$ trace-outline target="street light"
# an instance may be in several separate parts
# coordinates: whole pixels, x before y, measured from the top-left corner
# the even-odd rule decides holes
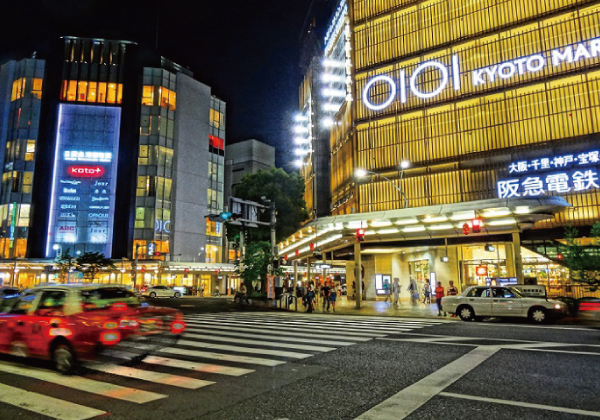
[[[407,169],[411,164],[407,161],[402,161],[400,164],[400,187],[397,186],[392,180],[385,176],[381,174],[363,169],[359,168],[355,170],[355,176],[360,179],[365,177],[368,175],[377,176],[384,179],[392,185],[399,193],[404,200],[404,208],[408,208],[408,199],[402,188],[402,181],[405,169]]]
[[[60,255],[62,258],[62,246],[59,244],[54,244],[53,246],[53,250],[57,251],[57,253],[56,257],[58,258],[59,254],[59,249],[60,251]]]

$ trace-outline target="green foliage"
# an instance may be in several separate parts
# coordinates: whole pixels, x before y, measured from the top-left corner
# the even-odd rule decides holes
[[[570,271],[571,280],[575,282],[589,284],[595,288],[600,288],[600,222],[596,222],[591,229],[592,244],[583,244],[581,239],[579,239],[579,230],[574,227],[566,227],[565,232],[566,246],[564,250],[564,263]]]
[[[61,280],[65,280],[69,271],[77,266],[76,261],[74,257],[70,255],[70,250],[67,248],[65,252],[55,259],[55,263],[59,270]]]
[[[249,174],[243,177],[241,181],[234,190],[234,196],[246,200],[261,203],[263,196],[275,203],[277,212],[276,236],[278,243],[298,230],[303,222],[308,219],[309,215],[306,209],[306,204],[303,197],[304,191],[304,182],[300,174],[288,174],[284,170],[272,168],[268,171],[259,171],[255,174]],[[255,229],[248,229],[248,239],[252,241],[270,240],[269,227],[260,227]],[[239,234],[239,230],[230,225],[228,229],[228,237],[232,239]]]
[[[252,282],[256,281],[260,281],[262,286],[261,290],[265,291],[266,280],[268,273],[268,266],[272,263],[271,258],[271,252],[270,243],[265,241],[256,241],[249,243],[246,247],[246,251],[243,259],[235,262],[236,273],[239,274],[249,294],[254,290]],[[283,275],[283,268],[278,268],[274,274],[279,275]]]
[[[111,262],[112,261],[104,256],[106,255],[96,252],[86,252],[76,259],[76,265],[79,270],[83,273],[85,278],[92,282],[94,281],[97,273],[102,269],[109,269],[113,270],[116,269],[115,265]]]

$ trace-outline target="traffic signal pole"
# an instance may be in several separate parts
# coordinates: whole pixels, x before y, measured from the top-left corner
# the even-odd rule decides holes
[[[357,241],[354,245],[354,252],[355,274],[355,286],[356,286],[354,291],[356,300],[356,309],[360,309],[362,301],[362,287],[361,268],[362,264],[361,259],[361,244]]]

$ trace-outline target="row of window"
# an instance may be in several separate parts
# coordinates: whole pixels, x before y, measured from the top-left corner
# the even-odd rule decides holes
[[[169,222],[171,219],[171,211],[168,209],[158,209],[142,207],[136,207],[135,214],[135,228],[155,229],[156,233],[169,233],[168,226],[165,232],[165,222]]]
[[[217,128],[217,129],[221,128],[222,125],[224,125],[224,114],[214,109],[210,109],[209,121],[211,126]]]
[[[12,203],[0,205],[0,226],[3,226],[3,230],[9,229],[10,226],[21,227],[29,227],[29,223],[31,208],[31,204],[17,204]],[[6,234],[9,232],[3,232]]]
[[[43,79],[39,78],[25,78],[24,77],[13,81],[11,95],[11,102],[24,97],[27,92],[28,87],[33,98],[41,99],[42,95],[42,87]]]
[[[357,75],[357,92],[362,93],[368,81],[378,74],[386,74],[399,81],[400,71],[405,71],[407,80],[420,64],[428,60],[436,60],[447,66],[450,80],[454,80],[452,57],[458,55],[460,62],[460,85],[458,90],[452,81],[433,99],[425,100],[418,97],[408,90],[405,104],[400,101],[402,95],[398,92],[390,106],[374,115],[383,115],[406,111],[423,106],[424,102],[431,103],[458,99],[462,96],[535,81],[600,64],[600,57],[594,57],[587,46],[589,57],[581,55],[577,61],[575,50],[571,60],[564,60],[558,65],[553,64],[552,50],[590,40],[600,36],[600,5],[573,14],[565,15],[467,43],[460,44],[425,57],[399,62],[388,68]],[[533,54],[542,54],[545,58],[542,68],[536,71],[515,71],[512,77],[502,78],[498,75],[490,76],[484,71],[481,76],[485,83],[475,83],[474,71],[492,67],[505,62],[528,56]],[[443,83],[442,71],[433,67],[427,67],[416,80],[416,88],[421,92],[433,92]],[[391,96],[391,88],[389,83],[376,83],[369,91],[371,103],[378,104],[385,102]],[[366,119],[373,115],[373,111],[366,109],[361,93],[357,98],[357,119]]]
[[[138,176],[136,196],[141,197],[156,197],[167,201],[171,201],[171,194],[172,180],[167,178],[155,176]]]
[[[161,86],[143,86],[142,93],[142,105],[151,106],[160,106],[167,109],[174,111],[176,110],[176,92]]]
[[[17,139],[15,140],[11,140],[6,142],[5,159],[5,163],[17,161],[17,160],[34,161],[35,155],[36,144],[36,140]]]
[[[425,164],[444,159],[459,159],[470,154],[585,135],[600,132],[600,72],[571,77],[554,83],[542,84],[445,106],[403,115],[369,124],[357,126],[358,148],[358,166],[370,170],[379,170],[394,167],[403,159],[420,164]]]
[[[123,83],[114,83],[68,80],[63,80],[60,99],[64,101],[75,102],[100,103],[113,104],[122,104],[123,87]]]
[[[19,193],[30,194],[32,190],[33,178],[33,172],[28,171],[24,172],[20,171],[9,171],[2,174],[2,196],[4,201],[9,198],[9,193]]]
[[[164,167],[169,174],[173,166],[173,150],[162,146],[152,145],[140,145],[140,149],[138,161],[138,165],[155,165],[160,167]]]

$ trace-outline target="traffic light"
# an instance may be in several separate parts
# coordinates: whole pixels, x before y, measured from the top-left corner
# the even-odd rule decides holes
[[[471,230],[470,227],[468,223],[465,223],[462,228],[463,234],[465,235],[469,235]]]
[[[564,256],[563,258],[563,254],[559,253],[557,255],[557,260],[563,260]]]
[[[227,222],[234,222],[238,220],[241,216],[241,214],[229,212],[223,212],[218,215],[210,215],[208,216],[211,221],[217,221],[226,223]],[[214,216],[218,216],[216,220]]]
[[[313,251],[315,250],[315,245],[312,241],[310,244],[310,250]]]
[[[365,239],[364,240],[365,230],[361,228],[356,230],[356,241],[359,242],[363,242]]]
[[[471,224],[472,222],[472,227],[473,233],[480,233],[483,225],[481,218],[474,218],[476,219],[472,219]]]

